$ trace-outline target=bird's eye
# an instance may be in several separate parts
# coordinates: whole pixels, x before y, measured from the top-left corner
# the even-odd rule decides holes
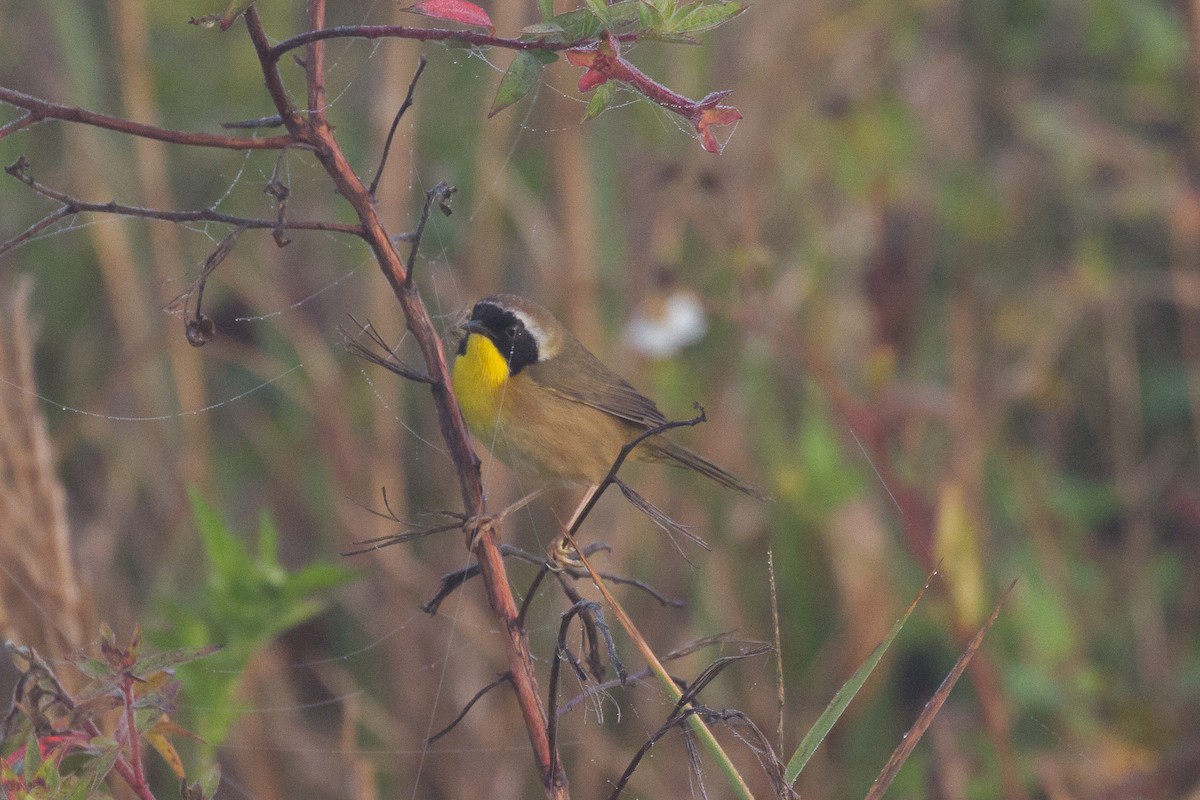
[[[520,329],[519,325],[515,323],[508,325],[506,332],[507,336],[511,339],[515,339],[519,333]]]

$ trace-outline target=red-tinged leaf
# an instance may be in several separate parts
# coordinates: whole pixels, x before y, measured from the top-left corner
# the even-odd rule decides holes
[[[722,100],[732,94],[732,90],[721,90],[707,94],[695,105],[702,109],[709,109],[718,106]]]
[[[572,50],[566,52],[566,58],[572,65],[585,68],[585,72],[579,79],[578,88],[580,92],[587,92],[605,83],[609,79],[602,70],[603,58],[594,48],[589,50]]]
[[[519,52],[500,81],[494,101],[488,114],[489,118],[517,102],[525,96],[537,85],[540,74],[541,61],[532,53],[524,51]]]
[[[149,731],[164,736],[181,736],[200,743],[206,743],[205,740],[194,733],[174,722],[167,714],[162,714],[159,718],[153,721]]]
[[[472,26],[486,28],[490,33],[494,33],[495,27],[486,11],[480,7],[466,0],[424,0],[402,10],[435,18],[457,22]]]
[[[700,135],[703,148],[710,153],[720,154],[721,148],[710,128],[714,126],[722,126],[732,124],[742,119],[742,115],[735,107],[718,105],[703,110],[696,119],[695,124],[696,131]]]
[[[621,57],[618,40],[610,36],[592,49],[568,51],[567,56],[569,62],[576,66],[588,67],[579,80],[579,91],[584,92],[592,90],[610,80],[629,81],[639,73]]]
[[[154,731],[144,734],[143,738],[150,743],[168,765],[177,778],[183,781],[186,777],[182,761],[176,750],[165,735]]]
[[[569,63],[575,66],[584,67],[591,67],[595,60],[596,56],[595,49],[589,50],[568,50],[565,55]]]
[[[608,81],[608,77],[600,70],[595,68],[590,68],[581,76],[579,81],[578,86],[580,92],[588,92],[604,84]]]

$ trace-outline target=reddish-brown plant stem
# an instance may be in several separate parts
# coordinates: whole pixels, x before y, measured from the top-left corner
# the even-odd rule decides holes
[[[305,63],[308,109],[311,118],[324,121],[325,115],[324,44],[320,40],[309,43]],[[325,15],[325,0],[309,0],[309,30],[319,30],[324,27]]]
[[[348,162],[322,113],[313,113],[305,121],[289,101],[277,66],[282,50],[270,46],[254,5],[245,14],[246,25],[261,64],[268,92],[294,139],[309,145],[361,222],[363,234],[395,295],[424,358],[441,431],[457,469],[465,510],[470,517],[482,518],[485,510],[479,468],[462,416],[450,388],[450,373],[441,340],[415,285],[407,281],[407,271],[383,225],[369,191]],[[518,611],[498,547],[498,536],[493,523],[483,522],[474,542],[489,602],[503,631],[512,681],[547,797],[558,800],[568,798],[565,776],[559,770],[551,771],[552,760],[545,712],[541,704],[533,663],[525,634],[518,622]],[[321,84],[324,78],[313,70],[322,58],[310,48],[307,64],[310,102],[321,95],[310,83]],[[318,25],[323,15],[323,0],[310,0],[310,21]],[[319,49],[319,37],[308,42]]]
[[[140,767],[136,772],[130,761],[118,753],[113,766],[122,779],[140,800],[156,800],[145,780],[143,775],[139,781]],[[83,722],[82,728],[90,737],[95,738],[104,736],[98,725],[93,721],[89,719]],[[59,686],[59,696],[69,698],[65,691]],[[74,700],[69,700],[68,707],[74,709],[75,705]],[[57,678],[53,679],[57,685]]]
[[[244,137],[219,134],[196,133],[172,130],[55,103],[5,87],[0,86],[0,102],[27,110],[30,114],[0,128],[0,139],[18,130],[46,119],[54,119],[79,123],[140,137],[178,144],[239,150],[256,149],[278,149],[295,143],[291,135],[264,137]]]
[[[454,41],[481,47],[489,46],[518,51],[535,50],[552,51],[564,51],[596,44],[598,39],[594,38],[572,41],[552,41],[544,38],[526,39],[499,37],[474,31],[414,27],[398,25],[358,25],[314,29],[282,41],[270,48],[269,55],[276,61],[289,51],[320,41],[339,38],[361,38],[366,39],[397,38],[421,41]],[[614,38],[624,41],[635,41],[637,34],[623,34]]]
[[[135,699],[133,688],[134,677],[126,672],[121,679],[122,696],[125,708],[125,722],[127,741],[130,753],[129,760],[135,780],[138,786],[146,787],[147,785],[140,749],[140,740],[136,726]]]

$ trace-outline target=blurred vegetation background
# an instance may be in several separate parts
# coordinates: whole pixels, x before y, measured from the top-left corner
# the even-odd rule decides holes
[[[774,501],[762,505],[657,467],[632,472],[635,486],[714,545],[686,556],[617,496],[605,498],[586,535],[614,545],[607,566],[688,601],[682,612],[628,593],[639,623],[661,653],[718,631],[771,640],[767,552],[773,548],[782,624],[786,752],[890,626],[936,563],[946,575],[799,780],[804,797],[860,797],[1002,589],[1020,581],[978,660],[901,774],[892,797],[1168,798],[1200,796],[1200,586],[1200,121],[1197,114],[1197,3],[1151,0],[997,0],[841,3],[764,0],[693,48],[643,43],[626,54],[645,71],[692,98],[724,88],[744,115],[717,158],[666,112],[632,98],[586,125],[574,67],[552,65],[532,99],[484,119],[509,54],[398,41],[330,43],[330,117],[359,174],[370,174],[421,52],[431,60],[381,180],[380,209],[395,233],[411,228],[422,192],[440,179],[458,185],[454,216],[433,221],[416,274],[429,305],[446,328],[483,293],[516,290],[550,307],[594,350],[678,419],[700,399],[711,421],[687,436],[695,449],[766,487]],[[298,233],[280,250],[267,233],[244,233],[205,291],[218,339],[194,350],[165,306],[187,287],[226,228],[88,216],[0,259],[0,296],[31,286],[31,322],[3,327],[3,351],[34,347],[34,374],[6,357],[0,399],[44,415],[51,449],[38,456],[62,479],[0,500],[2,633],[59,659],[93,641],[100,619],[125,632],[139,621],[161,646],[226,642],[226,661],[187,672],[180,721],[204,732],[225,766],[224,797],[533,797],[539,792],[516,706],[504,689],[487,696],[448,738],[423,746],[505,663],[478,587],[453,595],[434,618],[419,612],[443,574],[467,563],[458,533],[345,559],[337,553],[397,527],[368,513],[388,502],[403,517],[459,505],[425,387],[405,384],[345,353],[338,330],[354,314],[401,342],[404,323],[367,250],[349,237]],[[272,113],[242,24],[223,34],[186,25],[201,4],[0,2],[0,84],[52,100],[188,131]],[[191,150],[52,121],[0,141],[4,165],[25,154],[37,180],[89,200],[268,216],[276,154]],[[649,686],[567,715],[561,745],[577,797],[599,796],[670,709]],[[701,298],[709,325],[704,339],[660,360],[630,349],[625,323],[685,290]],[[778,712],[772,659],[735,665],[705,695],[710,706],[741,708],[770,733]],[[301,151],[282,158],[291,218],[349,220],[323,172]],[[635,776],[631,797],[689,797],[687,755],[678,736],[665,739]],[[563,492],[508,521],[505,538],[537,551],[574,499]],[[10,177],[0,184],[0,241],[14,236],[54,207]],[[425,23],[387,2],[331,3],[329,23]],[[533,648],[548,664],[563,598],[545,587],[529,618]],[[303,3],[258,2],[270,35],[280,40],[304,29]],[[536,3],[483,2],[503,35],[536,21]],[[533,489],[485,458],[492,509]],[[726,734],[758,793],[768,792],[753,755]],[[676,674],[693,675],[718,653],[713,647],[675,663]],[[512,578],[523,593],[533,568],[515,565]],[[14,452],[33,453],[19,421]]]

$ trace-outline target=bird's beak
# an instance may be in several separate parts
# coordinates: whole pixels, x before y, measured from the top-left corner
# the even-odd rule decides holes
[[[481,321],[471,319],[461,325],[461,330],[467,335],[474,333],[490,338],[490,333],[488,329]]]

